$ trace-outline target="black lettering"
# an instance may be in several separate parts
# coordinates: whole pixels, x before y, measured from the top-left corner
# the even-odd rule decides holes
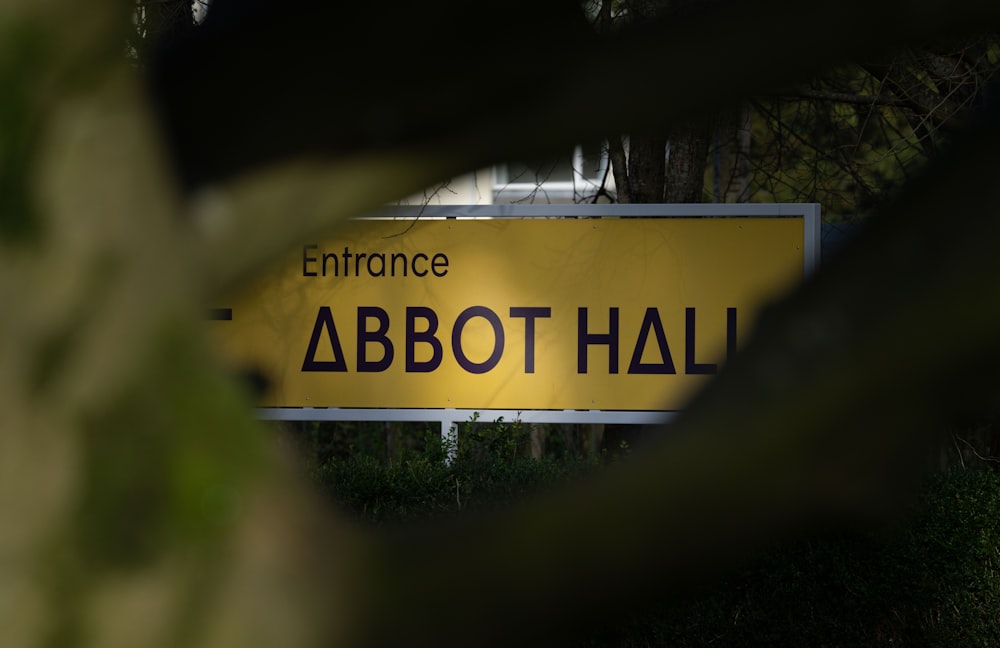
[[[428,270],[424,269],[422,272],[417,269],[417,260],[421,258],[425,261],[429,260],[428,259],[427,255],[423,253],[417,253],[413,258],[411,262],[411,268],[415,276],[423,277],[427,275]]]
[[[368,256],[367,268],[369,275],[374,277],[376,276],[381,277],[385,275],[385,255],[381,253],[374,253]],[[377,259],[379,263],[379,268],[377,272],[372,269],[372,262]]]
[[[303,247],[303,276],[310,277],[318,276],[318,272],[309,270],[309,262],[317,262],[317,258],[308,256],[308,252],[310,248],[317,249],[318,245],[313,244],[311,245],[307,245]]]
[[[419,251],[411,257],[405,252],[387,253],[352,252],[349,246],[345,246],[342,252],[323,252],[317,244],[306,244],[302,250],[302,275],[306,277],[329,276],[339,277],[362,276],[362,270],[366,270],[369,277],[399,276],[408,277],[411,270],[415,276],[425,277],[430,273],[439,278],[446,276],[450,270],[450,260],[445,253],[438,252],[431,255]],[[354,271],[352,276],[351,267],[352,258]]]
[[[535,319],[541,317],[547,318],[551,316],[551,308],[547,307],[510,307],[510,317],[521,317],[525,318],[525,373],[528,374],[534,373],[535,339]]]
[[[605,344],[609,345],[609,374],[618,374],[618,362],[619,342],[618,338],[619,320],[619,309],[613,306],[609,310],[609,334],[592,334],[588,332],[588,308],[578,308],[578,373],[588,373],[588,358],[587,349],[588,345]]]
[[[732,360],[737,350],[737,309],[730,306],[727,310],[727,362]]]
[[[460,366],[470,373],[479,374],[485,373],[494,368],[501,358],[505,344],[503,327],[496,313],[488,308],[481,306],[473,306],[462,311],[456,320],[452,333],[452,346],[455,357]],[[470,319],[477,316],[486,319],[493,327],[495,339],[494,348],[488,359],[481,363],[475,363],[468,359],[462,348],[461,339],[462,330]]]
[[[628,371],[629,374],[675,374],[676,372],[663,327],[657,308],[646,308],[646,310],[630,363]],[[643,363],[641,360],[649,335],[651,328],[656,339],[662,363]]]
[[[402,261],[402,276],[406,277],[408,273],[407,268],[407,258],[406,254],[400,253],[394,253],[391,257],[391,276],[395,277],[397,275],[396,268],[397,259]]]
[[[717,365],[713,363],[697,363],[695,360],[695,339],[696,309],[690,307],[686,309],[686,322],[685,331],[686,335],[685,346],[685,373],[695,375],[708,375],[717,373]]]
[[[357,372],[379,372],[384,371],[390,366],[394,356],[394,349],[392,343],[386,335],[390,324],[388,313],[380,307],[359,307],[357,313]],[[383,349],[382,359],[377,361],[371,361],[367,359],[367,347],[368,343],[380,344]],[[379,328],[375,331],[367,331],[367,321],[370,317],[379,320]]]
[[[347,368],[342,348],[336,330],[331,309],[327,306],[322,306],[319,310],[306,353],[302,368],[302,372],[346,372]],[[324,330],[327,331],[328,337],[331,343],[334,357],[334,361],[317,361],[316,356],[320,338]]]
[[[324,253],[322,256],[322,276],[326,277],[328,273],[327,269],[328,263],[332,259],[334,268],[333,276],[339,276],[339,259],[336,253]]]
[[[432,372],[440,366],[443,356],[442,344],[435,334],[438,328],[438,318],[435,311],[427,307],[406,307],[405,357],[405,372]],[[418,342],[429,344],[432,350],[431,359],[426,361],[416,361],[415,347]],[[417,318],[427,320],[426,330],[418,332],[415,327]]]
[[[349,250],[349,247],[345,246],[343,254],[344,264],[344,276],[349,276],[349,264],[352,254]]]
[[[449,259],[444,253],[436,253],[433,258],[431,264],[431,270],[434,275],[438,277],[443,277],[448,273]],[[444,269],[439,272],[439,267]]]

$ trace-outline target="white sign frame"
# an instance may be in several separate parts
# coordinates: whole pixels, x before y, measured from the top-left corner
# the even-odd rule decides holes
[[[804,226],[803,254],[805,278],[814,272],[820,263],[821,223],[820,205],[813,203],[702,203],[698,204],[605,204],[481,205],[390,206],[377,210],[363,218],[410,220],[415,219],[475,219],[598,218],[602,217],[637,218],[802,218]],[[442,439],[454,438],[458,424],[477,417],[481,421],[518,421],[525,423],[654,425],[668,422],[678,415],[677,411],[534,410],[463,409],[433,408],[354,408],[269,407],[255,409],[257,419],[272,421],[378,421],[439,422]]]

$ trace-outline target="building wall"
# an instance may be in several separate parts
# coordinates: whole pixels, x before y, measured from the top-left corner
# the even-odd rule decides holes
[[[396,203],[402,205],[437,205],[460,204],[473,204],[486,205],[493,204],[493,172],[490,167],[479,171],[454,178],[449,181],[436,186],[429,187],[420,193],[412,195]]]

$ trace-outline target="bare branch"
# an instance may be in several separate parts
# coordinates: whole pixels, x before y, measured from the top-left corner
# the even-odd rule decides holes
[[[869,106],[883,106],[904,107],[906,103],[890,95],[864,95],[841,92],[803,89],[784,93],[787,97],[795,99],[805,99],[837,103],[842,103]]]

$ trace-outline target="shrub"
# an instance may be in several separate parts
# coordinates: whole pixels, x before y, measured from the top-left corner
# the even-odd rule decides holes
[[[776,548],[747,571],[683,602],[628,619],[611,637],[604,637],[589,645],[694,647],[699,646],[814,646],[837,647],[870,646],[973,647],[1000,646],[1000,473],[975,470],[949,470],[932,476],[910,522],[890,535],[844,535],[817,537]]]
[[[430,430],[424,430],[414,449],[405,451],[398,460],[386,461],[368,454],[356,453],[346,457],[331,457],[318,464],[312,471],[314,481],[338,505],[365,522],[376,525],[414,521],[471,511],[481,511],[509,504],[544,487],[572,478],[597,467],[597,458],[553,458],[533,459],[526,456],[527,430],[519,421],[483,423],[474,418],[458,427],[458,443],[449,442]]]
[[[906,524],[890,534],[845,534],[814,537],[775,548],[743,572],[703,592],[693,592],[688,600],[639,612],[579,646],[647,647],[742,646],[1000,646],[1000,472],[952,468],[933,475]],[[518,422],[483,423],[473,419],[459,428],[457,448],[430,431],[398,460],[386,461],[362,453],[328,459],[313,470],[316,482],[341,506],[369,524],[402,524],[509,504],[548,485],[580,476],[605,464],[598,458],[529,459],[523,451],[526,432]]]

